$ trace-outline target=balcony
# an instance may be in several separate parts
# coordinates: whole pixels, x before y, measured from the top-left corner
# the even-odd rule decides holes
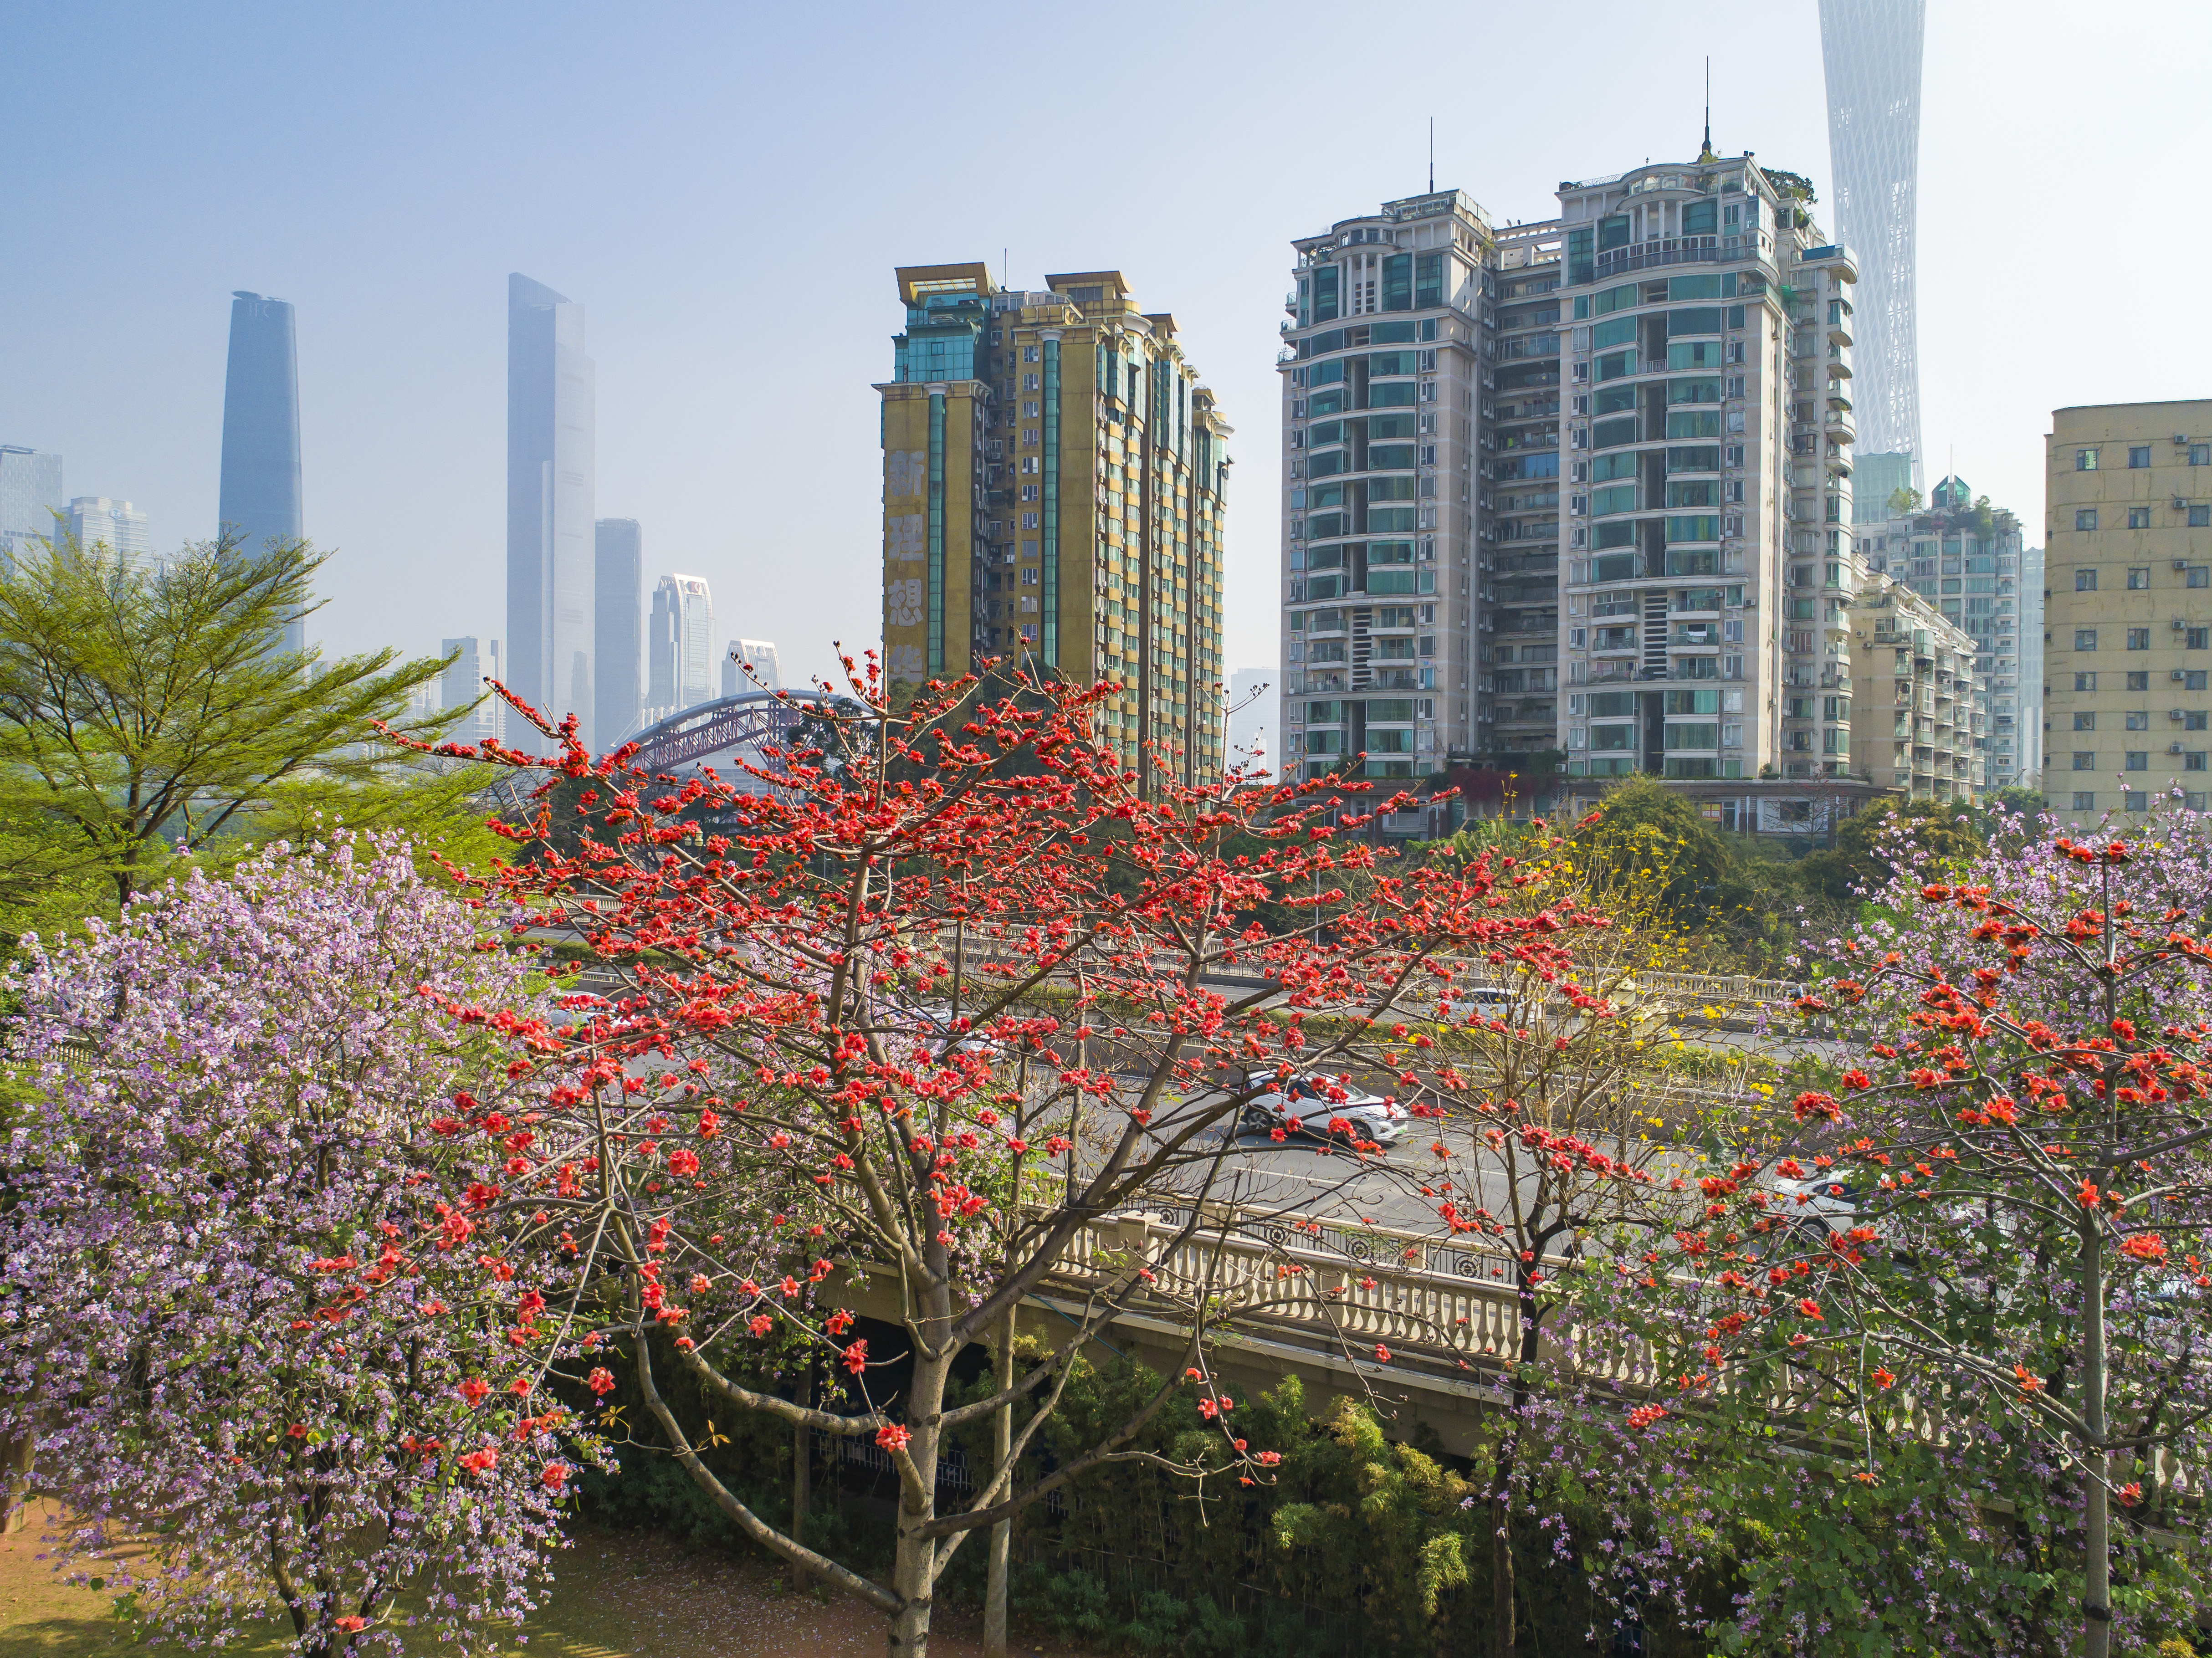
[[[1595,258],[1595,270],[1598,281],[1638,270],[1685,264],[1757,263],[1771,279],[1774,271],[1765,258],[1763,237],[1735,236],[1699,236],[1660,239],[1599,252]]]

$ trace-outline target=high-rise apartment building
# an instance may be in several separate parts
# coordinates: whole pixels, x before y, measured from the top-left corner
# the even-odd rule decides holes
[[[1349,768],[1347,756],[1365,753],[1367,777],[1409,778],[1442,769],[1446,756],[1486,748],[1480,677],[1484,639],[1474,580],[1478,526],[1476,487],[1492,403],[1490,296],[1494,288],[1498,240],[1480,205],[1455,189],[1396,201],[1297,240],[1279,365],[1282,401],[1282,774],[1312,776]],[[1556,574],[1540,576],[1540,600],[1556,604]],[[1545,488],[1540,463],[1531,471],[1532,487]]]
[[[2022,627],[2021,636],[2018,751],[2020,758],[2016,786],[2041,789],[2049,748],[2045,717],[2048,683],[2045,670],[2046,651],[2048,599],[2043,548],[2026,547],[2021,553]]]
[[[773,641],[738,639],[730,641],[721,665],[722,695],[728,697],[757,691],[780,689],[782,684],[777,648]]]
[[[586,350],[584,308],[520,274],[512,274],[509,288],[507,440],[507,616],[510,684],[516,693],[556,723],[573,712],[587,745],[594,744],[595,562],[595,367]]]
[[[2091,823],[2107,811],[2148,810],[2150,794],[2179,788],[2191,809],[2204,809],[2212,784],[2212,399],[2068,408],[2054,411],[2046,445],[2045,751],[2041,783],[2046,804],[2063,819]]]
[[[63,459],[59,455],[38,452],[21,446],[0,445],[0,559],[10,560],[38,544],[50,543],[56,531],[54,514],[65,510]]]
[[[1225,765],[1241,766],[1252,774],[1280,775],[1282,762],[1279,750],[1280,670],[1272,668],[1237,670],[1230,676],[1225,698]]]
[[[711,598],[706,580],[693,575],[663,575],[654,590],[648,626],[649,684],[647,696],[654,719],[662,719],[712,699],[716,695]]]
[[[231,316],[224,406],[218,518],[222,531],[237,536],[242,551],[258,556],[273,544],[296,542],[305,535],[295,313],[291,303],[236,290]],[[283,645],[287,651],[301,652],[306,645],[304,616],[294,616],[286,623]]]
[[[1152,782],[1156,750],[1167,774],[1194,782],[1221,769],[1221,641],[1228,426],[1179,343],[1171,315],[1143,313],[1115,270],[1047,276],[1043,290],[1004,289],[977,264],[902,268],[896,274],[907,326],[896,338],[892,378],[883,385],[884,647],[890,678],[908,684],[964,675],[992,659],[1084,684],[1110,679],[1124,688],[1100,713],[1101,732]]]
[[[1854,525],[1861,561],[1870,574],[1896,578],[1972,637],[1975,656],[1975,788],[2017,787],[2029,769],[2023,738],[2039,721],[2040,682],[2025,673],[2021,646],[2039,627],[2040,589],[2024,578],[2021,525],[2012,513],[1974,498],[1969,486],[1954,476],[1939,482],[1924,511],[1892,514]]]
[[[638,730],[642,707],[643,573],[641,525],[635,519],[601,519],[595,524],[594,628],[594,682],[597,740],[601,748],[612,748]]]
[[[1368,776],[1422,776],[1455,759],[1510,770],[1556,748],[1574,777],[1649,772],[1677,780],[1841,776],[1850,771],[1849,602],[1856,574],[1850,539],[1853,258],[1814,226],[1803,179],[1705,149],[1698,160],[1560,185],[1558,219],[1496,231],[1474,200],[1456,190],[1406,199],[1302,241],[1284,353],[1285,745],[1304,774],[1317,775],[1363,752]]]
[[[1569,774],[1596,777],[1641,771],[1679,780],[1840,777],[1851,772],[1849,601],[1856,584],[1850,524],[1854,261],[1849,249],[1826,241],[1810,216],[1811,189],[1796,175],[1715,155],[1709,146],[1693,163],[1656,165],[1559,187],[1565,537],[1559,623],[1564,739]]]
[[[1820,9],[1838,235],[1855,249],[1863,268],[1859,295],[1856,410],[1860,442],[1855,494],[1863,522],[1887,515],[1893,492],[1917,482],[1921,447],[1917,351],[1916,266],[1917,149],[1925,0],[1820,0]]]
[[[128,501],[94,496],[72,498],[64,511],[62,532],[86,550],[103,545],[126,561],[137,562],[151,558],[152,548],[146,515]]]
[[[1843,718],[1853,732],[1853,764],[1865,779],[1917,799],[1972,799],[1983,786],[1985,756],[1981,748],[1983,683],[1976,669],[1976,640],[1911,585],[1887,574],[1868,574],[1851,602],[1851,677]]]

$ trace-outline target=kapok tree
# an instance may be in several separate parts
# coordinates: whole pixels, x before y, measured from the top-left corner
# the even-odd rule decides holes
[[[57,1553],[84,1575],[96,1569],[143,1629],[184,1642],[234,1640],[279,1605],[298,1652],[324,1655],[400,1643],[400,1623],[425,1621],[465,1651],[490,1650],[531,1606],[577,1455],[593,1454],[540,1386],[548,1303],[512,1266],[527,1218],[494,1211],[500,1146],[459,1138],[455,1113],[524,1125],[533,1103],[507,1079],[507,1045],[448,1019],[435,1003],[503,1011],[521,1001],[522,973],[506,951],[478,951],[479,918],[421,878],[401,846],[340,836],[328,847],[264,847],[220,883],[200,877],[142,897],[82,939],[35,952],[20,978],[19,1048],[35,1091],[13,1118],[0,1274],[0,1433],[36,1436],[35,1484],[64,1514]],[[117,1544],[146,1549],[145,1564],[98,1561]]]
[[[1688,1412],[1718,1393],[1863,1447],[1859,1481],[1881,1487],[1880,1438],[2008,1444],[2040,1466],[2075,1572],[2059,1570],[2049,1603],[2024,1607],[2020,1575],[1960,1616],[2077,1628],[2083,1651],[2103,1658],[2118,1627],[2129,1646],[2171,1612],[2160,1559],[2202,1546],[2212,1400],[2212,1341],[2207,1318],[2212,1248],[2212,944],[2207,942],[2212,847],[2192,822],[2157,824],[2141,842],[2057,841],[2012,858],[1985,859],[1960,884],[1889,886],[1874,920],[1835,948],[1827,978],[1798,1005],[1809,1016],[1847,1007],[1874,1039],[1835,1093],[1807,1090],[1794,1101],[1795,1133],[1780,1145],[1754,1142],[1705,1180],[1705,1201],[1662,1254],[1626,1266],[1670,1319],[1646,1320],[1662,1386]],[[1665,1405],[1642,1407],[1638,1426],[1662,1433]],[[1813,1183],[1785,1201],[1769,1175]]]
[[[934,1587],[961,1542],[1111,1460],[1180,1387],[1197,1387],[1219,1445],[1184,1473],[1256,1479],[1274,1454],[1239,1436],[1206,1351],[1224,1304],[1205,1279],[1179,1280],[1161,1257],[1107,1263],[1088,1305],[1046,1357],[981,1400],[946,1406],[951,1363],[969,1344],[994,1342],[1099,1217],[1204,1198],[1235,1154],[1227,1127],[1255,1092],[1247,1073],[1324,1063],[1402,1065],[1403,1049],[1370,1022],[1451,954],[1540,934],[1536,919],[1488,910],[1492,868],[1380,870],[1358,904],[1340,903],[1337,871],[1374,864],[1338,786],[1140,787],[1094,725],[1112,689],[1020,680],[1011,695],[939,683],[896,707],[874,665],[846,660],[849,711],[823,697],[811,720],[820,746],[769,752],[735,774],[644,778],[517,704],[560,750],[545,761],[494,749],[494,762],[547,774],[539,819],[513,830],[521,855],[492,890],[531,908],[525,926],[580,938],[619,990],[573,998],[549,1109],[510,1186],[516,1200],[544,1205],[582,1266],[617,1286],[591,1339],[625,1353],[672,1454],[747,1535],[883,1612],[895,1655],[925,1650]],[[817,1555],[746,1508],[695,1455],[702,1425],[681,1421],[654,1379],[653,1329],[715,1400],[830,1435],[871,1436],[896,1467],[902,1496],[892,1573],[879,1583]],[[1136,1304],[1187,1331],[1183,1363],[1097,1442],[1022,1489],[1013,1473],[1092,1334]],[[722,1356],[778,1327],[799,1331],[854,1380],[861,1409],[817,1409],[738,1385]],[[898,1307],[911,1373],[902,1397],[883,1398],[871,1381],[893,1355],[848,1340],[849,1311],[809,1312],[805,1279],[868,1272]],[[964,1507],[942,1503],[937,1468],[947,1431],[1020,1401],[1034,1408]],[[750,1250],[697,1224],[720,1185],[737,1177],[809,1194],[805,1213]],[[1239,920],[1267,902],[1316,890],[1334,908],[1322,936],[1271,937]],[[1222,973],[1265,980],[1261,990],[1215,987]],[[580,837],[555,821],[555,804],[583,815]]]
[[[1502,914],[1536,918],[1537,939],[1492,949],[1419,1011],[1438,1022],[1432,1098],[1414,1108],[1434,1114],[1436,1134],[1419,1188],[1453,1240],[1491,1254],[1494,1278],[1514,1295],[1518,1330],[1510,1351],[1464,1355],[1498,1371],[1507,1400],[1494,1419],[1492,1461],[1485,1488],[1492,1532],[1492,1652],[1510,1655],[1517,1643],[1511,1515],[1537,1471],[1522,1462],[1528,1419],[1547,1390],[1545,1359],[1571,1315],[1575,1270],[1625,1227],[1662,1236],[1685,1184],[1681,1146],[1702,1120],[1742,1090],[1741,1064],[1722,1062],[1686,1085],[1666,1065],[1684,1058],[1684,1022],[1697,1012],[1697,999],[1672,986],[1665,969],[1684,967],[1660,896],[1662,882],[1591,860],[1540,820],[1494,845],[1498,876],[1490,900]],[[1464,1345],[1463,1332],[1437,1331],[1447,1349]]]

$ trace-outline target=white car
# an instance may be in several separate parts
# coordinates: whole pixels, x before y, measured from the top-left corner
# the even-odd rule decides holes
[[[1402,1139],[1411,1129],[1411,1117],[1403,1107],[1361,1090],[1343,1078],[1312,1073],[1297,1074],[1285,1080],[1268,1070],[1249,1072],[1247,1084],[1255,1093],[1242,1111],[1247,1127],[1304,1132],[1327,1138],[1335,1135],[1369,1140],[1387,1148]],[[1346,1127],[1331,1129],[1334,1121],[1341,1121]]]
[[[1856,1224],[1857,1204],[1863,1190],[1858,1180],[1830,1175],[1802,1179],[1780,1178],[1774,1182],[1778,1199],[1775,1206],[1778,1217],[1802,1228],[1818,1228],[1832,1232],[1844,1232]]]

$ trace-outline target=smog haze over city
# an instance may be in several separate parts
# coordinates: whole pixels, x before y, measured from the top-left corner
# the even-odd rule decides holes
[[[1417,3],[1352,21],[1340,7],[1131,7],[1109,38],[1086,14],[968,7],[735,8],[134,6],[15,3],[6,28],[15,97],[1,143],[15,235],[0,293],[0,440],[64,454],[70,491],[136,501],[158,550],[214,532],[231,292],[277,295],[296,307],[307,533],[336,552],[310,635],[326,650],[434,650],[443,635],[504,633],[507,277],[520,270],[584,306],[597,375],[597,513],[641,522],[646,569],[707,576],[721,632],[780,641],[787,683],[826,670],[831,638],[872,645],[878,635],[878,398],[900,322],[895,265],[982,259],[1018,288],[1050,271],[1119,269],[1146,309],[1167,311],[1232,426],[1225,665],[1276,660],[1279,390],[1273,364],[1294,238],[1427,186],[1431,116],[1437,186],[1463,188],[1499,223],[1551,216],[1558,182],[1697,153],[1708,54],[1715,149],[1807,174],[1832,221],[1816,7],[1595,4],[1574,10]],[[2212,9],[2142,3],[2084,19],[2078,8],[1931,1],[1920,155],[1919,340],[1928,480],[1952,468],[2040,534],[2042,443],[2053,406],[2187,396],[2212,372],[2212,336],[2160,325],[2212,241],[2184,139],[2212,37]]]

